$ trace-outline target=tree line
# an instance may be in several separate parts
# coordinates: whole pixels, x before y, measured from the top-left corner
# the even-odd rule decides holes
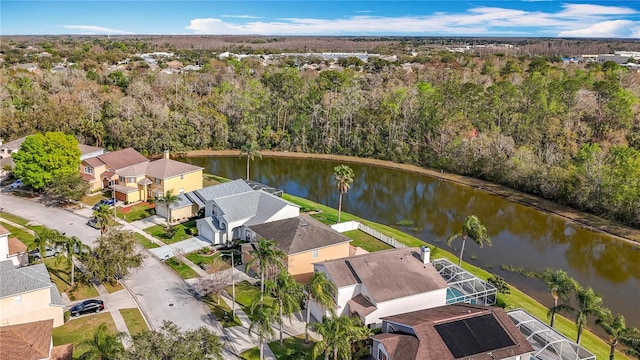
[[[62,73],[33,73],[7,68],[1,70],[0,103],[0,136],[6,140],[38,132],[59,131],[74,135],[81,143],[115,149],[131,146],[146,154],[157,154],[168,148],[174,153],[195,149],[239,149],[249,143],[257,143],[260,149],[350,155],[410,163],[485,179],[635,226],[640,226],[640,120],[638,116],[639,75],[613,63],[564,64],[541,57],[516,57],[499,54],[482,56],[435,52],[403,65],[398,61],[345,59],[340,62],[345,67],[331,68],[319,60],[322,71],[303,69],[304,59],[284,59],[267,63],[255,57],[224,61],[208,58],[201,72],[170,74],[151,71],[143,61],[132,61],[122,69],[109,70],[103,65],[132,55],[116,46],[111,59],[96,57],[89,47],[75,55],[78,63]]]

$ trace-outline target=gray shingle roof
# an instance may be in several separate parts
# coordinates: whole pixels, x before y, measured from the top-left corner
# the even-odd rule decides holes
[[[420,248],[406,248],[381,251],[342,259],[325,261],[318,263],[324,266],[337,287],[342,287],[362,283],[367,289],[373,299],[376,303],[423,293],[439,289],[444,289],[449,287],[430,262],[424,265],[420,259]]]
[[[269,239],[275,240],[278,244],[278,248],[285,252],[287,255],[291,255],[315,249],[343,243],[352,241],[351,239],[343,235],[314,219],[308,215],[303,214],[298,217],[260,224],[249,227],[260,236]]]
[[[267,222],[278,212],[289,205],[298,207],[278,197],[262,191],[253,191],[220,198],[215,201],[221,213],[221,216],[229,223],[241,220],[246,220],[245,225],[249,226]]]
[[[49,274],[44,264],[39,264],[18,268],[14,268],[13,264],[11,260],[0,261],[0,298],[4,298],[38,290],[48,288],[53,286],[50,280]]]
[[[243,180],[239,179],[233,181],[219,184],[211,186],[201,189],[193,191],[193,192],[203,203],[208,201],[227,196],[239,194],[253,191],[250,186],[246,184]]]

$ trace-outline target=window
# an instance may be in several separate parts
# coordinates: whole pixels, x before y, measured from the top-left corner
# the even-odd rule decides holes
[[[22,297],[20,296],[15,296],[14,298],[14,302],[17,306],[18,305],[22,303]]]
[[[137,178],[133,177],[127,177],[127,178],[126,182],[129,183],[135,183],[135,179]]]
[[[380,349],[379,348],[378,356],[378,360],[387,360],[387,357],[385,353]]]
[[[157,184],[161,184],[162,180],[159,178],[155,178],[155,183]]]
[[[312,258],[317,258],[318,256],[318,254],[319,250],[317,249],[313,249],[312,252]]]
[[[86,166],[84,170],[85,172],[85,173],[89,174],[93,174],[94,173],[94,169],[90,166]]]
[[[180,175],[180,180],[183,180],[184,179],[184,175]]]

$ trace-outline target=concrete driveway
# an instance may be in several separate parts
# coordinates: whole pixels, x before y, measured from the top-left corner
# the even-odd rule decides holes
[[[185,283],[176,273],[153,256],[148,253],[141,267],[133,271],[129,278],[124,281],[125,286],[129,289],[152,327],[156,329],[161,326],[163,320],[170,320],[184,329],[190,329],[205,326],[215,329],[218,334],[222,334],[219,323],[210,317],[210,313],[204,304],[196,300]],[[64,233],[68,236],[77,236],[84,244],[94,247],[100,232],[86,225],[87,218],[66,210],[46,206],[34,200],[18,197],[2,192],[0,196],[0,205],[5,211]]]

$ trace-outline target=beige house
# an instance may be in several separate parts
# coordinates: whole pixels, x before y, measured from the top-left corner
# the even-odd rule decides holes
[[[15,268],[10,260],[0,261],[0,326],[5,326],[52,319],[54,328],[64,324],[64,306],[61,296],[56,287],[51,281],[47,269],[43,263],[25,267]]]
[[[382,318],[381,333],[371,337],[371,356],[378,360],[450,360],[463,359],[486,360],[527,360],[533,358],[534,349],[527,339],[517,328],[503,309],[479,305],[455,304],[390,316]]]
[[[173,160],[169,158],[169,153],[165,152],[164,157],[155,161],[151,161],[132,148],[124,149],[88,158],[82,160],[80,171],[83,178],[91,184],[92,191],[110,187],[114,189],[116,199],[127,204],[162,197],[167,191],[172,190],[176,195],[202,188],[203,180],[203,168]],[[172,218],[176,218],[172,213]]]
[[[27,247],[21,241],[16,238],[9,238],[10,232],[0,224],[0,261],[7,260],[7,259],[11,260],[14,267],[28,266],[28,256]]]
[[[52,330],[53,320],[43,320],[39,321],[0,327],[0,358],[4,360],[72,360],[73,344],[63,345],[54,347],[52,339]]]
[[[279,247],[287,256],[286,263],[288,272],[299,282],[307,283],[313,274],[313,263],[348,257],[350,248],[349,244],[351,239],[337,232],[306,214],[301,214],[300,216],[268,223],[250,226],[247,233],[252,242],[242,246],[242,256],[244,264],[251,259],[249,253],[253,250],[256,241],[262,238],[275,240]]]

